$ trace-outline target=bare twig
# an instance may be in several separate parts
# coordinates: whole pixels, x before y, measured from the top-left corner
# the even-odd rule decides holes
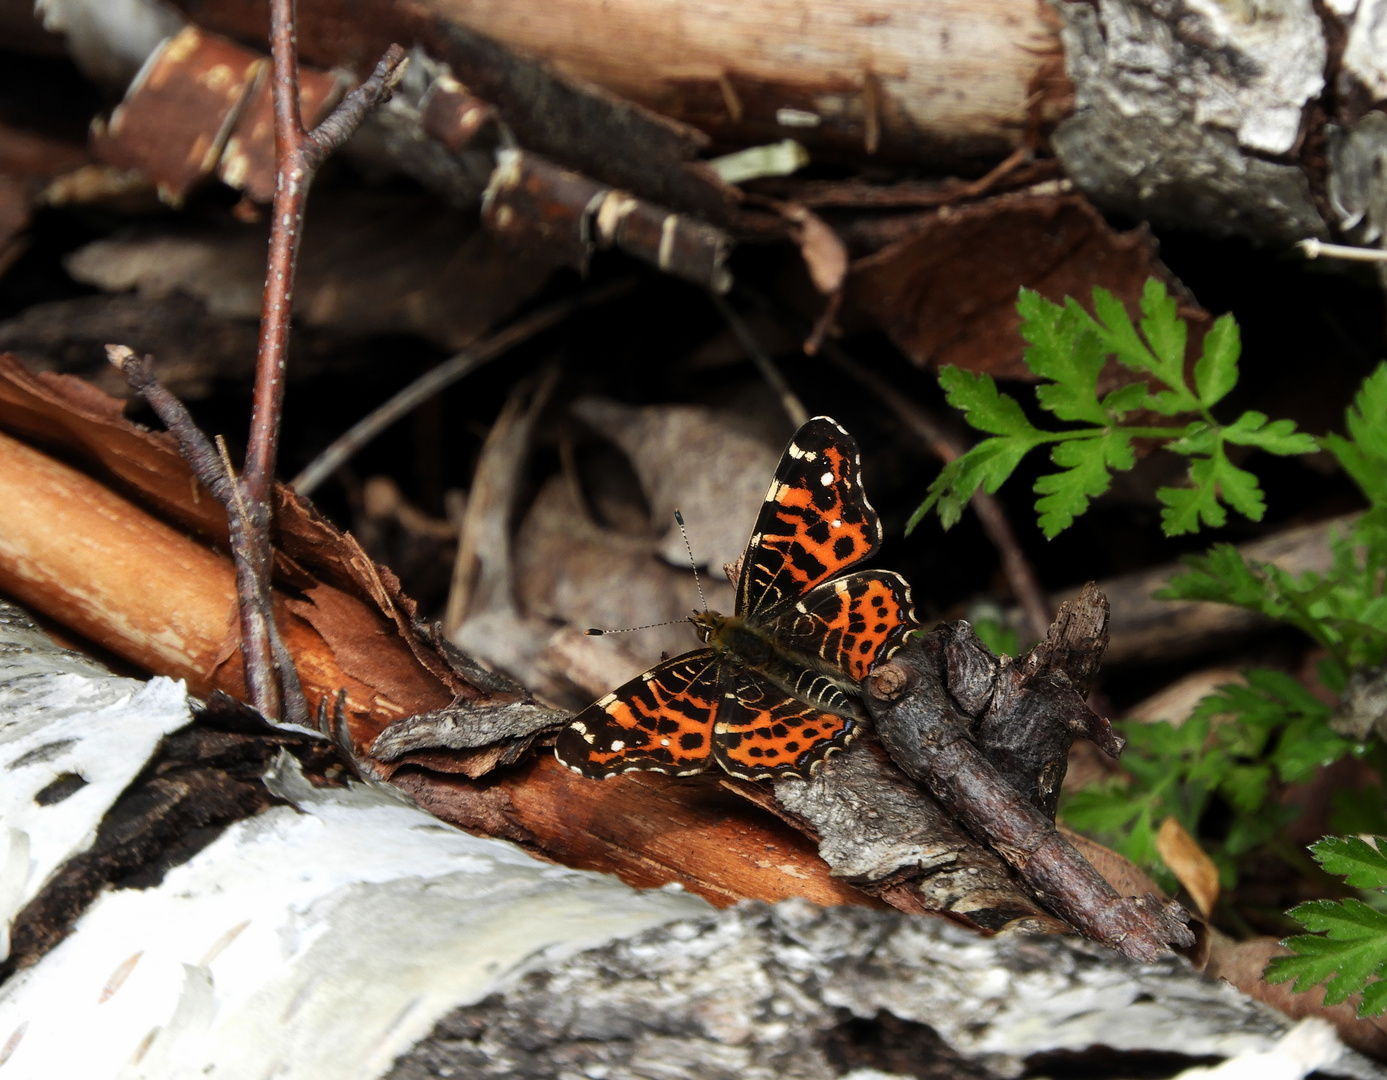
[[[227,510],[229,540],[236,572],[237,592],[243,607],[249,602],[256,604],[256,616],[251,622],[251,631],[258,636],[250,644],[269,651],[285,691],[282,719],[302,725],[308,721],[307,705],[290,657],[275,627],[268,584],[264,590],[257,589],[251,561],[245,557],[252,520],[221,436],[213,444],[198,427],[183,404],[154,377],[152,357],[139,357],[124,345],[107,345],[108,360],[124,373],[128,384],[145,399],[179,443],[181,451],[197,479]],[[252,688],[250,664],[245,665],[248,691]],[[250,655],[249,646],[243,642],[243,656]],[[246,619],[242,618],[242,633],[246,634]]]
[[[460,352],[426,372],[354,425],[330,444],[290,483],[300,495],[308,495],[348,459],[385,429],[426,400],[478,368],[555,325],[579,310],[606,302],[630,290],[635,282],[629,279],[600,287],[544,308]]]
[[[271,40],[277,174],[249,441],[242,478],[233,482],[245,500],[244,544],[234,546],[240,579],[244,562],[251,589],[249,595],[240,589],[243,654],[251,703],[266,716],[281,716],[280,681],[273,676],[276,658],[281,669],[289,659],[282,647],[276,648],[269,597],[271,568],[270,497],[282,414],[285,368],[295,272],[306,200],[313,176],[325,158],[352,134],[370,108],[387,99],[403,71],[404,50],[392,44],[370,78],[353,92],[311,133],[304,130],[300,113],[293,0],[271,0]],[[291,683],[297,680],[282,670],[280,678]],[[302,711],[297,701],[289,712]]]
[[[1313,260],[1321,257],[1342,259],[1348,261],[1387,262],[1387,250],[1326,243],[1312,238],[1298,242],[1297,246],[1307,259]]]
[[[1034,636],[1042,641],[1048,632],[1054,614],[1047,596],[1022,548],[998,499],[980,489],[969,501],[984,531],[1000,555],[1003,572]],[[947,463],[962,455],[966,448],[926,411],[906,399],[879,376],[861,365],[831,340],[824,342],[823,354],[837,366],[874,393],[912,433],[918,436],[941,461]]]
[[[270,588],[272,553],[269,535],[273,478],[281,420],[293,284],[306,199],[313,176],[325,158],[351,135],[369,110],[387,98],[402,73],[404,50],[392,44],[369,79],[345,98],[314,131],[305,132],[300,114],[293,0],[271,0],[271,40],[277,176],[248,447],[243,475],[238,479],[177,400],[154,379],[151,366],[126,349],[114,346],[108,354],[176,436],[194,474],[227,510],[232,553],[235,562],[245,680],[250,702],[262,715],[306,723],[308,714],[290,657],[274,626]]]
[[[777,394],[784,410],[796,429],[810,418],[808,412],[783,375],[761,346],[746,323],[726,299],[710,291],[710,299],[750,357],[762,376]]]

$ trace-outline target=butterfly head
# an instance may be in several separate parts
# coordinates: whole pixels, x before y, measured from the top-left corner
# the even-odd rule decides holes
[[[750,625],[746,620],[736,616],[727,616],[712,611],[694,612],[690,618],[701,640],[716,653],[732,653],[743,663],[760,664],[768,660],[774,652],[773,642],[765,632]]]
[[[706,610],[693,612],[688,620],[694,627],[701,641],[711,646],[720,636],[728,621],[726,617],[716,612]]]

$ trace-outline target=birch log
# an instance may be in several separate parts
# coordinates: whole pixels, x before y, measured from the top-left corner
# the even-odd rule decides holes
[[[280,804],[234,824],[169,870],[166,853],[152,852],[143,878],[108,888],[78,919],[65,940],[0,985],[0,1066],[8,1078],[278,1077],[282,1080],[583,1075],[682,1078],[785,1075],[836,1080],[851,1054],[880,1074],[891,1059],[871,1060],[872,1036],[895,1040],[897,1058],[937,1075],[1014,1078],[1047,1053],[1175,1054],[1175,1061],[1228,1058],[1240,1069],[1297,1079],[1309,1073],[1380,1080],[1387,1072],[1344,1047],[1322,1021],[1293,1022],[1173,959],[1143,966],[1076,939],[981,938],[939,920],[869,909],[749,904],[721,913],[682,891],[630,889],[609,877],[541,863],[506,842],[463,835],[379,787],[315,788],[286,754],[262,778]],[[46,747],[50,766],[92,770],[95,780],[68,799],[25,809],[21,798],[4,803],[0,828],[30,835],[31,881],[40,893],[78,844],[40,821],[74,800],[90,833],[123,792],[113,770],[132,776],[158,764],[150,741],[133,736],[195,723],[175,683],[121,680],[48,642],[17,609],[0,603],[0,761],[28,777]]]
[[[1023,143],[1049,59],[1058,59],[1059,45],[1052,16],[1036,0],[835,0],[826,4],[792,0],[562,0],[523,4],[510,0],[429,0],[429,6],[443,15],[552,62],[560,70],[594,82],[729,142],[758,143],[792,136],[814,150],[855,157],[878,154],[893,159],[1000,158]]]

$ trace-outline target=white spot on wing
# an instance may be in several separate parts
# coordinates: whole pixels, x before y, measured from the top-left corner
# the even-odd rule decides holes
[[[828,486],[832,484],[834,477],[832,471],[825,471],[820,477],[820,483],[824,486]]]
[[[619,740],[613,740],[610,747],[611,751],[616,752],[621,751],[625,746],[624,741],[617,739]]]
[[[661,741],[661,747],[669,746],[670,742],[668,738],[663,738]]]
[[[831,528],[838,528],[842,526],[842,522],[841,519],[834,519],[831,523]]]

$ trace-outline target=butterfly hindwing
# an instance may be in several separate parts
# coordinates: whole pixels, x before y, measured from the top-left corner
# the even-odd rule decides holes
[[[767,625],[779,642],[797,651],[814,655],[858,682],[867,677],[875,665],[888,659],[900,647],[906,634],[917,627],[909,585],[898,573],[873,570],[848,575],[818,586]]]
[[[581,712],[559,736],[554,749],[561,763],[589,778],[603,778],[627,771],[642,770],[687,775],[704,771],[709,765],[714,722],[719,707],[725,663],[709,650],[699,650],[664,662],[618,688]]]
[[[746,618],[769,617],[875,552],[880,544],[882,527],[862,488],[859,452],[853,438],[830,418],[817,416],[802,426],[788,444],[760,512],[741,566],[736,614]]]
[[[715,728],[714,757],[728,774],[743,779],[773,778],[788,775],[810,777],[824,758],[847,745],[857,733],[858,721],[821,710],[784,692],[750,669],[741,668],[730,674],[724,688]]]

